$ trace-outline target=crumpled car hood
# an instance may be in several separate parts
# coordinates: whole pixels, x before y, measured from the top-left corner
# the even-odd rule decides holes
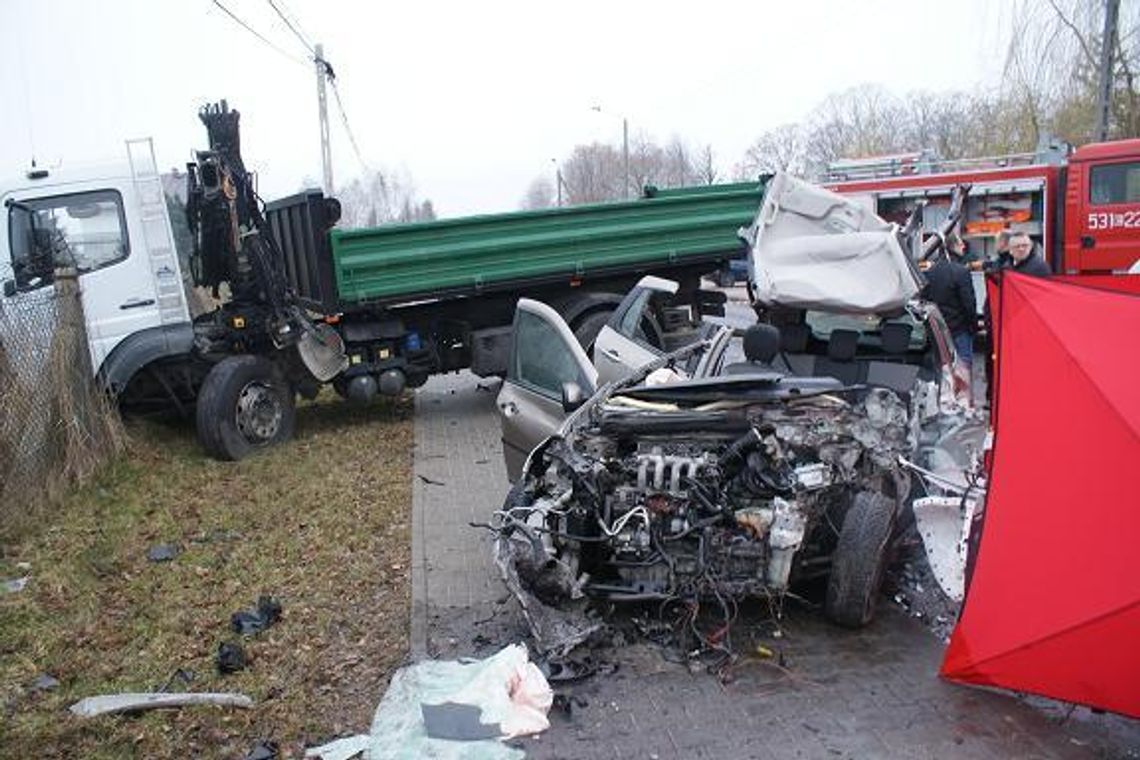
[[[749,245],[750,281],[758,301],[764,304],[852,313],[884,313],[898,310],[918,294],[923,283],[899,241],[897,226],[888,223],[853,200],[779,172],[768,185],[761,208],[751,227],[741,231],[741,236]]]

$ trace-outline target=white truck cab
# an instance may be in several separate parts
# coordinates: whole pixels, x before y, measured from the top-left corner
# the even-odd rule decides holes
[[[127,163],[58,170],[34,169],[14,180],[0,181],[0,308],[11,313],[51,298],[54,269],[73,266],[78,273],[92,366],[110,381],[108,361],[134,354],[127,363],[135,369],[116,371],[124,383],[157,349],[163,354],[188,349],[192,331],[182,277],[160,178],[156,169],[150,139],[127,142]]]

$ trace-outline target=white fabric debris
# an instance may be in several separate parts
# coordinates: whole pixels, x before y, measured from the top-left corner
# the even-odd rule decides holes
[[[347,760],[355,755],[343,753],[353,750],[358,754],[363,748],[365,760],[411,760],[421,758],[444,760],[517,760],[526,754],[502,743],[503,739],[541,732],[549,727],[547,715],[553,701],[553,692],[539,669],[529,659],[525,644],[509,645],[496,654],[483,660],[461,662],[428,660],[405,667],[395,673],[374,715],[369,735],[342,739],[307,751],[306,757],[318,757],[324,760]],[[501,738],[464,741],[431,738],[425,729],[421,705],[467,704],[480,709],[480,723],[499,726]]]

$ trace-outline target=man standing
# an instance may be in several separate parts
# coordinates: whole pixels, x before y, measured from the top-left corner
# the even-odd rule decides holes
[[[923,290],[923,297],[937,305],[952,335],[958,357],[968,371],[972,366],[974,336],[977,330],[977,316],[975,294],[970,274],[960,260],[964,248],[961,238],[954,233],[946,238],[946,252],[925,275],[927,283]]]
[[[998,258],[991,266],[987,267],[987,271],[1013,271],[1036,277],[1050,277],[1052,273],[1048,265],[1036,250],[1034,243],[1028,234],[1023,232],[1013,232],[1008,239],[1008,250],[999,254]],[[985,307],[986,340],[985,373],[987,388],[992,387],[994,354],[993,341],[993,324],[988,300]]]
[[[1035,250],[1035,246],[1029,235],[1023,232],[1017,232],[1010,237],[1009,246],[1009,252],[1011,261],[1010,270],[1037,277],[1049,277],[1051,272],[1048,266],[1039,253]]]

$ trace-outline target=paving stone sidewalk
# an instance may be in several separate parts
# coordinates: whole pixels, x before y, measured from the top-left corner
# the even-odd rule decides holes
[[[764,640],[784,656],[783,668],[770,659],[749,661],[734,669],[734,679],[725,685],[711,674],[666,661],[657,647],[639,644],[605,652],[616,672],[557,687],[558,692],[577,698],[570,713],[553,712],[551,731],[515,743],[536,758],[1134,758],[1140,724],[1111,716],[1090,715],[1085,708],[1065,722],[1062,710],[1039,710],[1007,694],[953,686],[936,678],[943,647],[928,631],[885,600],[878,619],[864,631],[844,631],[824,622],[816,610],[793,604],[781,626],[783,637]],[[500,384],[465,373],[434,378],[416,394],[413,524],[413,657],[486,656],[526,635],[524,624],[500,583],[490,557],[490,534],[470,528],[467,523],[483,521],[500,505],[507,488],[494,401]],[[1111,721],[1117,733],[1102,730]]]

